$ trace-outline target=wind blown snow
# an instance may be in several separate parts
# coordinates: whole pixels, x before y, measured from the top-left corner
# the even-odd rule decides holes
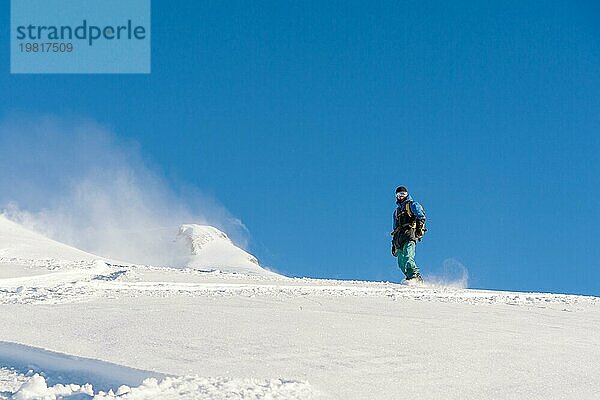
[[[0,208],[11,219],[55,239],[92,253],[115,259],[155,265],[182,266],[180,248],[172,245],[171,241],[183,223],[193,223],[215,226],[228,232],[238,245],[246,246],[248,233],[243,223],[232,215],[219,203],[193,187],[173,188],[141,157],[136,144],[118,141],[108,129],[92,121],[81,119],[61,119],[50,116],[36,116],[24,115],[0,122],[0,198]]]
[[[464,289],[468,287],[468,283],[469,275],[466,266],[456,259],[450,258],[443,261],[441,272],[428,274],[425,277],[428,284],[449,287]]]

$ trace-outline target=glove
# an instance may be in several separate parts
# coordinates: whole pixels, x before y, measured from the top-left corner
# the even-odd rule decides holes
[[[420,221],[417,221],[415,232],[415,235],[418,240],[421,241],[421,239],[424,234],[427,230],[424,225],[424,222]]]
[[[392,243],[391,252],[394,257],[397,257],[397,250],[393,244]]]

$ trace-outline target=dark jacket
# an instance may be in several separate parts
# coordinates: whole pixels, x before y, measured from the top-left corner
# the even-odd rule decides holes
[[[426,219],[426,216],[422,207],[419,203],[415,202],[409,194],[408,197],[402,202],[397,201],[398,206],[394,212],[393,235],[392,242],[397,249],[400,249],[408,241],[417,241],[416,231],[417,223],[424,224]],[[407,203],[410,210],[410,214],[407,210]]]

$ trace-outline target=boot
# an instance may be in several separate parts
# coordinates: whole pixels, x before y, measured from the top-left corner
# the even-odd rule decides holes
[[[409,279],[408,277],[405,281],[407,285],[419,285],[424,283],[423,279],[420,275],[416,275]]]

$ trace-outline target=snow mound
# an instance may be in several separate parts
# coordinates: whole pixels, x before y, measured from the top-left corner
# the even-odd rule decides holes
[[[216,270],[227,273],[259,274],[260,275],[273,275],[275,274],[261,267],[257,259],[252,255],[238,247],[233,243],[225,233],[211,226],[192,224],[183,224],[179,230],[179,236],[186,242],[190,252],[190,256],[187,262],[186,267],[199,270],[207,270],[211,271]]]
[[[87,384],[82,386],[74,384],[70,384],[66,385],[58,384],[48,388],[46,381],[42,376],[36,374],[22,385],[17,392],[13,395],[12,399],[17,400],[60,399],[77,396],[79,398],[83,397],[77,395],[84,395],[88,398],[93,397],[93,390],[91,385]]]

